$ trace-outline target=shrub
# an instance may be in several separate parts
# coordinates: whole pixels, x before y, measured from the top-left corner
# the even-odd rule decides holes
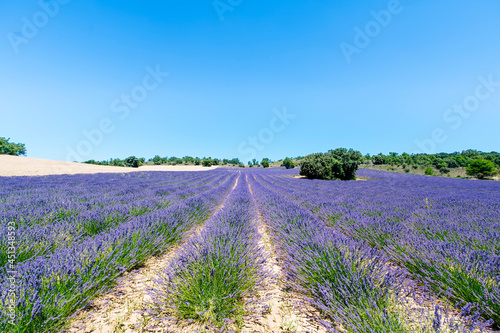
[[[373,164],[378,165],[387,164],[387,157],[380,153],[379,155],[376,155],[372,157]]]
[[[404,169],[405,173],[409,173],[410,171],[410,169],[406,168]]]
[[[472,161],[471,161],[467,167],[466,169],[468,175],[474,176],[480,179],[484,179],[485,177],[492,176],[498,173],[493,162],[485,159],[476,159]]]
[[[156,155],[152,160],[152,161],[154,164],[155,165],[160,165],[162,164],[162,160],[160,156]]]
[[[125,166],[130,167],[138,168],[140,163],[139,159],[134,156],[127,157],[124,161]]]
[[[0,154],[18,156],[22,155],[26,155],[26,149],[24,144],[18,143],[13,143],[8,141],[11,139],[7,139],[3,137],[0,137]]]
[[[462,155],[457,155],[459,156],[456,156],[455,160],[458,165],[462,167],[466,167],[468,164],[468,159]]]
[[[267,158],[263,158],[262,162],[261,163],[262,167],[264,168],[268,168],[269,166],[269,159]]]
[[[291,169],[295,168],[295,164],[290,158],[286,157],[283,161],[282,165],[280,165],[286,167],[286,169]]]
[[[238,166],[242,164],[238,158],[234,158],[230,160],[229,159],[229,163],[235,165],[235,166],[238,165]]]
[[[444,174],[448,174],[450,173],[450,169],[447,167],[442,167],[439,169],[440,173]]]
[[[343,148],[332,150],[325,154],[321,153],[312,154],[305,157],[302,162],[300,174],[312,179],[324,179],[328,180],[333,179],[348,180],[352,180],[356,178],[356,173],[362,160],[362,156],[360,152]]]
[[[332,179],[332,170],[331,163],[332,165],[331,156],[321,153],[317,153],[315,154],[311,154],[306,156],[301,163],[300,175],[305,176],[310,179],[319,179],[328,180]]]
[[[212,166],[213,162],[211,158],[206,158],[202,160],[202,164],[204,167],[208,167]]]
[[[433,175],[434,172],[432,168],[431,167],[427,167],[425,170],[425,175]]]
[[[448,168],[456,168],[460,167],[460,165],[455,159],[451,158],[447,158],[444,160],[447,164]]]
[[[356,180],[356,173],[362,161],[362,154],[358,151],[351,149],[339,148],[334,150],[330,150],[328,153],[332,155],[333,158],[332,163],[332,167],[333,177],[338,179],[345,180]]]

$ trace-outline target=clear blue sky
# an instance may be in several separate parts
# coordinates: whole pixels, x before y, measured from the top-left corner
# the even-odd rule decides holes
[[[462,1],[325,1],[297,0],[277,1],[221,0],[169,1],[61,0],[56,9],[55,0],[49,2],[0,0],[0,135],[26,144],[30,157],[64,160],[106,159],[134,155],[238,157],[245,161],[251,157],[276,159],[350,146],[365,153],[457,151],[469,148],[499,152],[500,132],[500,2],[494,0]],[[156,81],[149,73],[158,70]],[[464,103],[467,109],[451,108]],[[83,131],[90,133],[91,139],[86,138]]]

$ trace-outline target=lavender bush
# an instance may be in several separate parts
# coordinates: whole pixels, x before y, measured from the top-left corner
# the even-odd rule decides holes
[[[500,257],[500,184],[495,182],[481,182],[466,180],[438,178],[382,172],[373,170],[360,170],[359,175],[372,180],[347,183],[300,180],[274,173],[263,174],[258,179],[268,189],[299,204],[336,230],[384,252],[390,260],[408,269],[415,279],[432,288],[435,293],[440,294],[456,305],[466,308],[480,308],[485,318],[493,320],[497,325],[500,321]]]
[[[0,329],[5,332],[40,332],[51,331],[64,324],[67,318],[79,309],[86,306],[96,295],[110,287],[121,273],[142,264],[148,257],[165,251],[183,236],[186,231],[207,218],[234,184],[235,176],[227,174],[212,183],[212,189],[194,196],[165,209],[161,209],[149,214],[133,218],[108,231],[86,239],[71,246],[58,249],[46,256],[39,256],[17,264],[13,267],[6,267],[0,272],[1,290],[0,309],[2,313],[0,319]],[[8,288],[9,269],[16,272],[17,284],[15,292],[16,297],[16,317],[13,325],[7,311],[10,300],[6,292]]]
[[[153,300],[152,312],[157,316],[163,315],[174,320],[189,320],[219,328],[232,326],[227,323],[236,323],[236,327],[242,325],[242,319],[246,312],[244,298],[248,299],[267,274],[260,267],[263,263],[264,258],[257,244],[258,234],[256,224],[256,213],[246,181],[241,176],[237,186],[224,203],[224,207],[209,220],[198,236],[191,238],[176,259],[160,273],[151,292]]]

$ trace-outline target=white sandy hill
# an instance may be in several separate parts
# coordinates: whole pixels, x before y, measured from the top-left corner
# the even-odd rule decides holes
[[[25,157],[21,157],[5,155],[0,155],[0,176],[36,176],[47,175],[70,174],[83,174],[106,173],[119,173],[145,171],[205,171],[213,169],[218,167],[186,166],[175,166],[165,165],[151,166],[147,165],[135,168],[93,165],[80,163],[59,161]]]

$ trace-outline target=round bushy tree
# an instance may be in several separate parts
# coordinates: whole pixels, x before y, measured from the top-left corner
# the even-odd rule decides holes
[[[305,176],[310,179],[319,179],[328,180],[332,179],[332,159],[330,155],[321,153],[317,153],[308,155],[302,160],[300,168],[300,175]]]
[[[287,167],[285,168],[287,169],[291,169],[295,168],[295,164],[294,163],[290,158],[286,157],[283,161],[281,166]]]
[[[380,153],[381,154],[376,155],[372,157],[373,164],[378,165],[388,164],[387,163],[387,157]]]
[[[212,166],[213,162],[211,158],[206,158],[202,160],[202,164],[204,167],[208,167]]]
[[[432,168],[431,167],[427,167],[425,170],[425,175],[433,175],[434,172]]]
[[[484,179],[485,177],[492,176],[498,173],[493,162],[485,159],[475,159],[470,162],[466,170],[468,175],[471,175],[476,177],[480,179]]]
[[[356,173],[362,161],[362,154],[358,151],[352,149],[348,150],[344,148],[339,148],[334,150],[330,150],[329,153],[332,157],[332,171],[333,177],[338,179],[345,180],[356,180]]]
[[[308,155],[302,160],[300,174],[312,179],[329,179],[352,180],[356,179],[356,173],[362,160],[362,156],[360,152],[352,149],[348,150],[344,148],[338,148],[340,149],[330,150],[327,154],[320,153]]]
[[[125,166],[130,167],[138,168],[140,163],[139,159],[134,156],[127,157],[124,161]]]
[[[263,159],[261,163],[262,167],[264,168],[268,168],[270,166],[269,159],[267,158],[263,158]]]

